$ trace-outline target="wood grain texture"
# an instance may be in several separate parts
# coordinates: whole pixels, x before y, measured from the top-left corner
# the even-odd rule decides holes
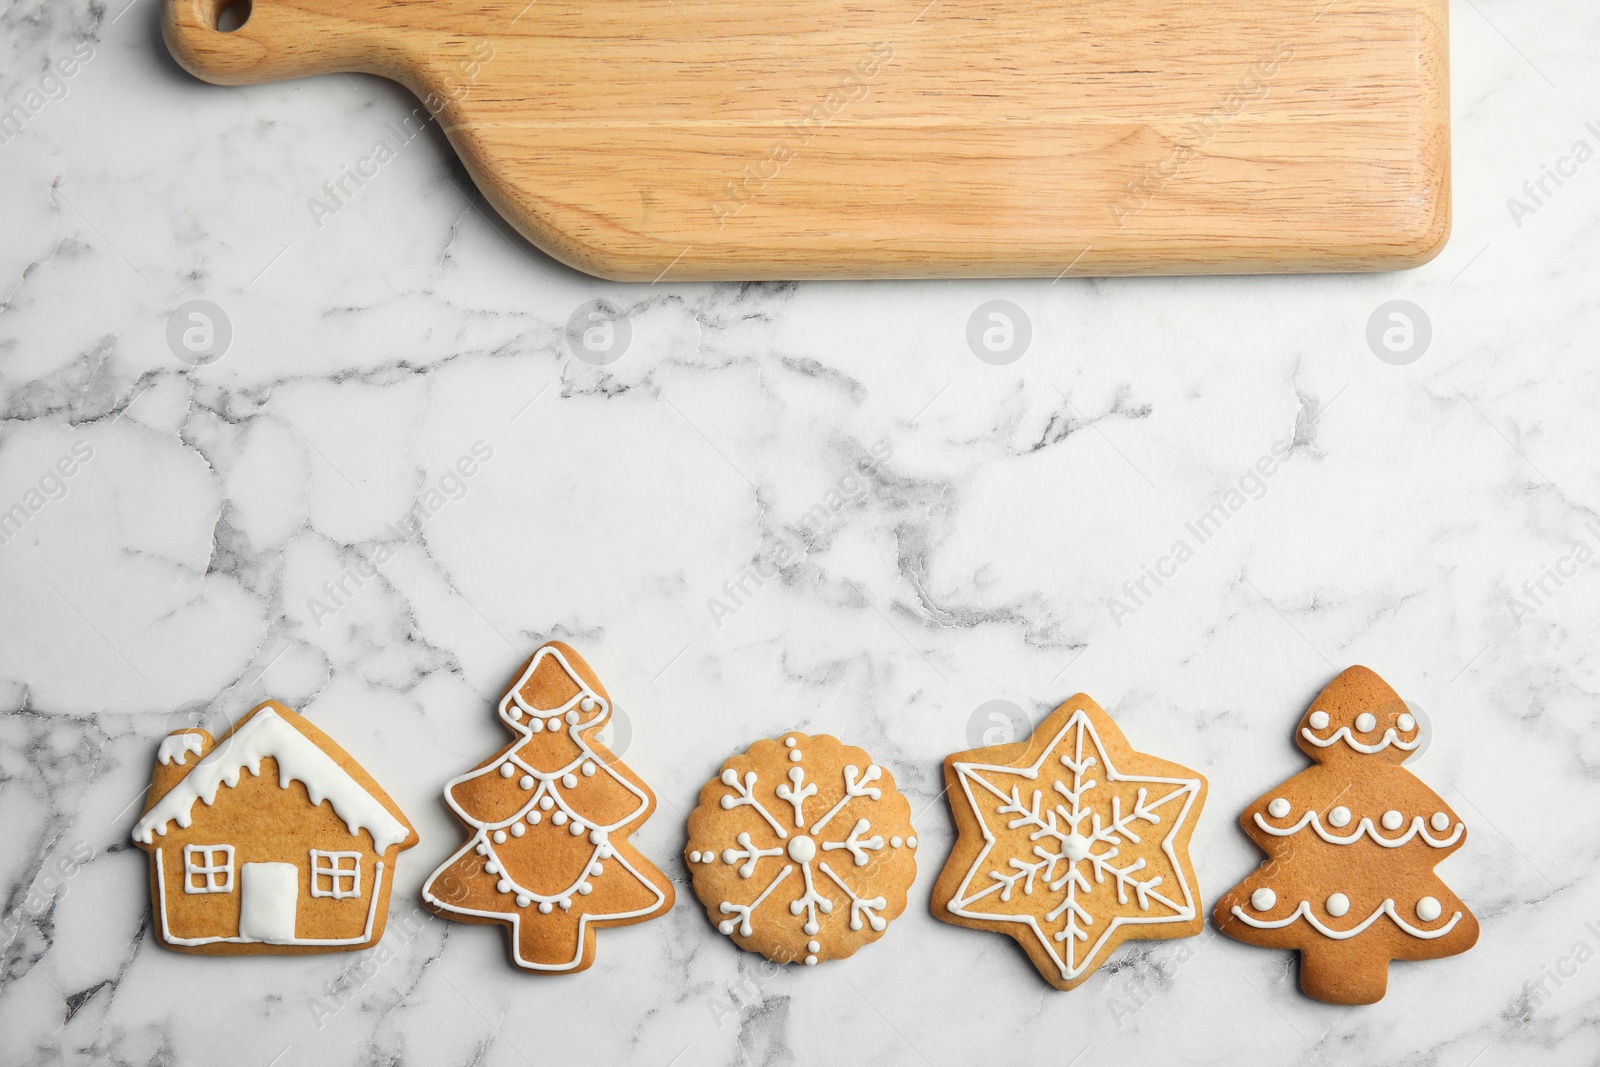
[[[238,85],[342,70],[373,73],[403,83],[429,106],[489,201],[535,245],[575,268],[616,280],[1021,276],[1382,270],[1426,263],[1444,245],[1450,226],[1447,0],[1085,0],[1065,5],[1006,0],[893,0],[875,4],[800,0],[257,0],[246,24],[229,34],[214,29],[220,0],[164,0],[163,31],[176,59],[199,78]]]

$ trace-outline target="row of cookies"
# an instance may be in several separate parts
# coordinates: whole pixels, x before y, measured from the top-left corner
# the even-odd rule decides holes
[[[1068,990],[1085,981],[1124,940],[1193,936],[1204,922],[1188,845],[1207,792],[1203,775],[1133,749],[1104,710],[1081,694],[1056,709],[1026,740],[951,755],[944,776],[958,836],[932,894],[933,914],[947,922],[1011,935],[1052,985]],[[193,728],[163,738],[135,841],[149,853],[157,938],[169,948],[208,956],[366,949],[381,940],[397,856],[419,840],[413,826],[373,778],[313,724],[277,702],[266,702],[219,740]],[[1296,742],[1317,764],[1247,807],[1241,824],[1270,858],[1215,906],[1217,927],[1242,941],[1302,951],[1302,987],[1313,997],[1339,1003],[1371,1003],[1384,995],[1388,960],[1433,958],[1466,950],[1478,937],[1474,916],[1433,873],[1433,866],[1464,843],[1465,829],[1440,798],[1399,765],[1421,743],[1421,725],[1376,674],[1356,666],[1327,686],[1297,727]],[[426,881],[422,899],[445,918],[507,926],[513,962],[531,973],[571,973],[593,963],[598,928],[642,922],[673,906],[673,884],[629,839],[656,807],[650,788],[596,737],[613,708],[605,688],[575,650],[553,641],[531,656],[497,706],[515,740],[448,786],[444,797],[470,836]],[[918,844],[909,805],[886,768],[831,736],[788,733],[730,758],[702,790],[683,853],[695,891],[720,933],[774,961],[807,965],[846,957],[880,936],[906,906]]]

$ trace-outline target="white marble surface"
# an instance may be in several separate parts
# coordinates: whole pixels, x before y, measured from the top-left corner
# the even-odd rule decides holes
[[[522,1063],[1052,1062],[1591,1064],[1600,1058],[1597,1006],[1600,936],[1597,569],[1584,565],[1520,625],[1508,600],[1579,544],[1600,545],[1596,349],[1600,162],[1589,162],[1519,227],[1505,203],[1600,121],[1600,13],[1591,5],[1454,4],[1457,234],[1441,259],[1401,276],[974,283],[616,286],[578,276],[506,236],[437,135],[418,138],[319,230],[305,202],[415,104],[393,86],[363,76],[224,90],[188,78],[161,48],[154,1],[18,0],[0,7],[0,100],[40,104],[0,150],[0,506],[43,504],[0,550],[0,802],[11,843],[1,851],[0,1061],[233,1064]],[[1368,663],[1427,711],[1437,734],[1414,769],[1463,812],[1472,837],[1439,871],[1484,922],[1478,948],[1446,961],[1392,966],[1389,998],[1370,1009],[1330,1008],[1298,993],[1292,957],[1209,936],[1179,965],[1179,944],[1130,946],[1072,995],[1049,990],[1008,940],[935,922],[926,899],[951,834],[937,769],[984,701],[1010,699],[1036,717],[1077,689],[1103,702],[1139,746],[1204,770],[1213,788],[1193,842],[1201,889],[1209,902],[1259,861],[1234,821],[1241,805],[1305,765],[1288,732],[1309,698],[1342,667]],[[362,759],[412,816],[424,842],[401,862],[385,964],[350,956],[217,960],[178,956],[151,944],[144,856],[127,839],[159,736],[191,701],[225,718],[270,695],[303,710]],[[442,783],[504,743],[490,705],[523,657],[551,635],[581,647],[631,719],[627,760],[657,788],[661,809],[636,840],[680,882],[680,904],[666,919],[601,935],[597,966],[567,980],[532,980],[507,966],[501,933],[421,915],[419,882],[462,838],[438,799]],[[716,933],[689,896],[679,860],[685,810],[725,754],[788,728],[834,732],[875,752],[912,796],[924,849],[911,907],[883,939],[844,964],[771,974]],[[1293,456],[1146,604],[1117,620],[1108,604],[1279,441]],[[603,295],[630,311],[632,347],[604,371],[569,356],[563,323],[579,303]],[[167,347],[167,316],[191,297],[224,307],[235,335],[223,359],[192,368]],[[1014,365],[980,363],[964,339],[972,309],[998,297],[1026,309],[1034,342]],[[1433,347],[1406,367],[1379,362],[1364,340],[1372,310],[1397,297],[1427,309]],[[805,541],[805,557],[716,627],[706,601],[783,536]],[[795,525],[878,442],[893,453],[876,477],[811,536]],[[386,541],[397,555],[333,617],[315,621],[307,600]],[[494,455],[410,540],[390,529],[427,512],[428,491],[477,440]],[[93,452],[51,500],[26,495],[80,441]],[[58,91],[44,70],[76,47],[93,54]],[[343,1009],[317,1026],[310,998],[338,997]]]

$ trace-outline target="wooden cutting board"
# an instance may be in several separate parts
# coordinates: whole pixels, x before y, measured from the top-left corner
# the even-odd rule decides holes
[[[220,0],[164,0],[164,34],[175,57],[199,78],[232,85],[337,71],[368,71],[404,83],[430,107],[489,201],[534,244],[572,267],[622,280],[1019,276],[1381,270],[1422,264],[1443,246],[1450,224],[1446,0],[874,0],[257,0],[241,28],[218,31]]]

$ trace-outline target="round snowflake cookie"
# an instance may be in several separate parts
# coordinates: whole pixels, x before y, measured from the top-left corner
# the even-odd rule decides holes
[[[716,927],[742,947],[778,962],[811,964],[850,956],[863,945],[877,939],[903,911],[915,871],[916,838],[907,801],[896,789],[892,775],[858,748],[846,746],[832,736],[789,733],[776,740],[763,740],[725,762],[718,775],[705,785],[689,822],[685,854],[695,891]]]

